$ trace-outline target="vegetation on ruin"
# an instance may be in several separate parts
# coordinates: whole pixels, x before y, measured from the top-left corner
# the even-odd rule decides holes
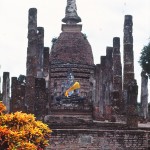
[[[87,35],[86,34],[82,34],[84,39],[86,40],[87,39]]]
[[[57,40],[59,38],[55,37],[53,38],[52,38],[51,42],[54,44]]]
[[[141,52],[141,55],[139,61],[141,68],[142,66],[143,71],[145,71],[149,77],[150,79],[150,43],[149,41],[148,45],[144,46]]]
[[[0,150],[43,150],[48,144],[48,140],[50,136],[51,131],[48,126],[40,121],[36,121],[34,115],[20,112],[11,113],[9,114],[5,114],[5,112],[6,108],[2,102],[0,102]]]

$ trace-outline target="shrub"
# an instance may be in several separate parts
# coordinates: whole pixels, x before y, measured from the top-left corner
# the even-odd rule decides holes
[[[36,119],[33,114],[28,114],[20,112],[10,113],[11,114],[6,114],[3,112],[7,109],[6,108],[1,101],[0,104],[0,150],[43,150],[48,144],[48,140],[50,136],[51,131],[48,126],[40,121],[36,121]]]

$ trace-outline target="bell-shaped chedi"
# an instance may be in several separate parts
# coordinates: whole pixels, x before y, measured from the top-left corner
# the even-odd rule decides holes
[[[78,96],[75,96],[75,94],[71,97],[68,96],[71,100],[69,101],[83,97],[87,98],[89,95],[89,91],[91,87],[89,79],[90,79],[91,73],[92,72],[94,72],[94,63],[92,49],[90,44],[87,39],[87,36],[81,32],[82,28],[82,24],[76,24],[81,21],[80,17],[77,16],[76,1],[74,0],[67,0],[66,14],[65,19],[61,20],[67,24],[62,24],[62,31],[59,36],[60,37],[52,39],[52,45],[49,57],[50,59],[49,63],[51,67],[50,68],[50,73],[49,75],[51,79],[50,85],[49,86],[51,90],[51,108],[53,109],[57,108],[55,107],[55,103],[61,96],[63,100],[65,99],[66,101],[67,97],[64,98],[64,91],[62,90],[63,84],[63,83],[67,83],[67,78],[68,69],[70,68],[74,74],[75,82],[79,83],[81,87]],[[73,86],[73,88],[76,86],[71,85],[67,90]],[[86,102],[90,102],[89,98]]]
[[[93,56],[92,50],[90,44],[87,39],[87,36],[81,32],[82,28],[82,24],[76,24],[81,21],[80,17],[77,15],[76,2],[75,0],[67,0],[66,13],[66,15],[64,19],[61,20],[67,24],[62,24],[62,31],[60,35],[57,39],[53,39],[52,42],[53,45],[52,46],[50,54],[50,63],[53,64],[58,64],[62,63],[64,64],[68,63],[75,64],[94,65]]]

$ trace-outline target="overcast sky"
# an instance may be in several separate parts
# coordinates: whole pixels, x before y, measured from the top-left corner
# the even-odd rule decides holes
[[[135,68],[135,75],[138,80],[138,83],[140,83],[140,75],[141,69],[137,61],[139,60],[140,52],[144,45],[148,43],[150,36],[150,0],[77,0],[77,7],[78,15],[81,17],[82,21],[83,28],[82,32],[86,34],[89,41],[92,47],[94,58],[95,64],[100,63],[100,56],[105,55],[105,51],[107,46],[112,46],[112,41],[113,37],[120,37],[121,45],[121,54],[123,54],[123,30],[124,16],[128,14],[133,16],[133,30],[134,46]],[[58,37],[61,31],[61,20],[65,15],[65,9],[67,0],[0,0],[0,62],[1,68],[0,73],[2,76],[2,72],[6,71],[10,72],[10,76],[18,76],[26,73],[26,65],[27,43],[28,9],[34,7],[38,9],[37,19],[38,17],[38,26],[44,27],[45,31],[45,46],[51,47],[51,39],[54,37]]]

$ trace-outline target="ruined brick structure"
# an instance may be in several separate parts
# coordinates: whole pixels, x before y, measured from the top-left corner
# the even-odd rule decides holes
[[[123,95],[124,107],[125,105],[124,109],[125,113],[127,111],[126,108],[127,110],[126,106],[127,102],[127,91],[128,85],[134,78],[134,59],[133,48],[133,44],[132,27],[133,23],[132,22],[132,16],[128,15],[125,16],[124,27],[124,38],[123,42],[124,50],[124,58],[123,62],[124,60],[123,77]]]
[[[147,121],[148,119],[148,77],[144,71],[142,71],[141,74],[141,115],[140,116],[142,117],[143,121]]]
[[[10,83],[9,72],[4,72],[3,75],[3,79],[2,92],[2,96],[4,105],[7,107],[7,112],[10,112]]]
[[[10,111],[13,112],[20,110],[29,113],[33,113],[39,119],[48,124],[53,131],[50,141],[51,145],[46,149],[57,150],[64,149],[76,150],[80,149],[99,150],[148,150],[150,139],[150,128],[146,128],[138,126],[137,99],[138,92],[138,87],[134,78],[134,64],[132,26],[132,16],[128,15],[125,16],[124,27],[124,40],[123,65],[121,64],[120,37],[114,37],[112,41],[112,47],[106,47],[106,56],[100,56],[101,60],[100,64],[94,64],[92,49],[87,39],[86,35],[82,33],[82,24],[78,24],[81,20],[77,13],[76,0],[67,0],[67,4],[65,17],[63,18],[62,31],[58,38],[52,39],[52,46],[50,52],[48,47],[44,47],[44,27],[37,27],[37,9],[32,7],[29,11],[28,21],[28,44],[27,53],[26,76],[12,77],[10,106]],[[9,99],[9,74],[4,72],[3,87],[3,99],[6,106]],[[75,83],[79,83],[80,88],[70,92],[68,97],[65,95],[67,90],[71,87],[75,87]],[[147,110],[143,109],[146,106],[147,100],[143,98],[142,102],[143,112],[143,117],[147,117]],[[142,82],[147,82],[144,78]]]
[[[17,80],[17,77],[12,77],[11,84],[11,101],[10,105],[11,104],[10,110],[11,112],[22,111],[26,111],[24,110],[25,108],[24,106],[25,102],[25,79],[23,75],[22,77],[24,78],[21,78],[21,75]]]

